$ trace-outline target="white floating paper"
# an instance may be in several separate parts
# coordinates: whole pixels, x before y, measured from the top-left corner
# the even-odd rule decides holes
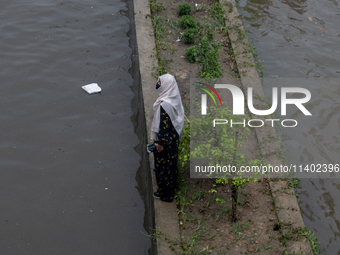
[[[89,94],[100,93],[102,89],[99,87],[97,83],[93,83],[86,85],[82,86],[82,90],[83,89]]]

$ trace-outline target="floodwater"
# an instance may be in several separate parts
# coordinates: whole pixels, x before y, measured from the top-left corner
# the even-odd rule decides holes
[[[146,235],[152,225],[147,185],[147,167],[141,160],[145,156],[142,135],[145,130],[142,114],[138,67],[136,54],[132,0],[60,1],[56,0],[13,0],[0,2],[0,75],[1,79],[0,108],[1,132],[0,155],[0,199],[1,203],[0,224],[0,254],[58,255],[63,254],[151,254],[151,244]],[[103,89],[100,94],[88,95],[80,86],[96,82]]]
[[[340,52],[339,48],[340,36],[339,26],[340,20],[340,9],[338,0],[278,0],[274,1],[268,0],[240,0],[238,9],[242,15],[246,30],[250,32],[248,36],[258,51],[258,58],[264,61],[266,65],[263,69],[266,77],[293,78],[340,78]],[[340,150],[339,146],[340,122],[340,82],[332,85],[323,87],[314,83],[305,88],[311,92],[312,98],[307,107],[313,115],[309,120],[309,125],[300,126],[296,129],[284,129],[279,131],[287,150],[286,157],[292,164],[325,163],[332,164],[339,163]],[[340,254],[340,182],[339,178],[328,179],[322,178],[322,174],[315,178],[303,178],[300,184],[300,206],[303,211],[303,218],[306,225],[321,240],[321,254]],[[264,87],[265,93],[271,98],[271,88]]]

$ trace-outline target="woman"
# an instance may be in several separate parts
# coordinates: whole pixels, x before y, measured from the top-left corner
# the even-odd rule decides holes
[[[184,111],[177,83],[174,77],[168,73],[159,77],[155,88],[161,93],[153,106],[155,112],[151,128],[152,134],[152,138],[155,142],[156,150],[154,154],[154,163],[156,178],[158,189],[154,194],[154,197],[162,200],[163,201],[172,202],[174,198],[176,190],[178,187],[178,173],[177,164],[179,137],[184,125]]]

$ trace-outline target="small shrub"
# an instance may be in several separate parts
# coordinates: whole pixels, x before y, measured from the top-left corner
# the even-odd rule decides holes
[[[165,23],[163,19],[159,16],[155,16],[152,20],[152,23],[154,30],[156,41],[159,40],[160,40],[161,35],[162,35],[167,31],[165,27]]]
[[[181,3],[183,4],[179,4],[178,7],[178,16],[187,15],[189,15],[192,9],[190,5],[187,3]]]
[[[198,50],[196,46],[194,46],[187,48],[185,51],[185,55],[187,56],[188,60],[190,63],[194,63],[197,59],[198,54],[199,54]]]
[[[179,21],[181,27],[186,29],[187,28],[195,28],[196,24],[194,18],[191,16],[185,15],[181,17]]]
[[[215,4],[211,6],[209,11],[213,16],[215,20],[219,21],[219,22],[223,27],[224,23],[224,11],[220,3],[219,2],[215,2]]]
[[[188,44],[193,43],[195,35],[196,35],[196,29],[192,28],[190,28],[186,30],[183,34],[183,39],[186,44]]]
[[[150,0],[149,3],[150,3],[150,7],[151,13],[153,13],[164,12],[165,8],[164,4],[156,0]]]
[[[164,74],[169,73],[169,71],[164,64],[166,62],[170,60],[168,59],[160,59],[159,57],[158,62],[159,60],[159,65],[156,71],[156,73],[157,77],[158,77]]]
[[[203,36],[196,41],[195,46],[189,47],[186,51],[185,49],[185,54],[190,62],[192,63],[196,61],[201,68],[199,76],[201,78],[212,78],[221,77],[223,72],[221,64],[218,59],[220,55],[220,46],[221,46],[220,42],[211,43],[207,36]]]
[[[213,41],[214,39],[214,34],[211,28],[207,28],[206,32],[206,36],[207,36],[209,42]]]

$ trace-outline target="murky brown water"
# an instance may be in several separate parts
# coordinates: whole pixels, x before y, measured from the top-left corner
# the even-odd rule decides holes
[[[149,204],[146,190],[147,175],[146,166],[141,163],[145,147],[140,142],[144,127],[140,102],[138,70],[135,55],[132,1],[106,0],[89,1],[25,0],[13,0],[0,2],[0,75],[1,79],[0,108],[1,131],[0,158],[1,175],[0,184],[1,215],[0,220],[0,249],[2,254],[149,254],[151,246],[148,237],[142,234],[152,226],[148,212]],[[80,86],[96,81],[102,89],[102,94],[87,95]]]
[[[245,24],[245,28],[251,32],[248,36],[257,49],[259,58],[265,61],[264,73],[266,77],[299,78],[313,77],[324,78],[340,78],[340,53],[339,49],[340,35],[338,24],[340,20],[339,0],[324,0],[320,1],[306,0],[279,0],[275,1],[265,0],[240,0],[238,10],[244,15],[243,20]],[[340,123],[340,86],[323,87],[312,85],[307,88],[312,93],[312,99],[308,105],[313,112],[313,116],[308,123],[309,125],[302,126],[297,129],[287,129],[280,131],[280,136],[284,137],[287,150],[286,156],[293,164],[322,163],[340,163],[339,159],[340,151],[339,147]],[[314,232],[321,242],[322,254],[340,254],[340,179],[324,179],[321,174],[318,179],[302,179],[300,186],[302,190],[300,195],[301,205],[305,224]],[[264,87],[265,93],[269,96],[272,89]],[[312,22],[308,18],[312,16]]]

